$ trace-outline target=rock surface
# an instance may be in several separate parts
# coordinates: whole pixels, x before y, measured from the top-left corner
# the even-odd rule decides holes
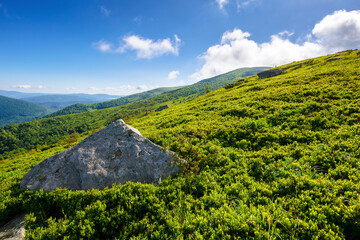
[[[50,191],[60,188],[67,188],[71,190],[90,189],[102,189],[106,187],[110,187],[114,184],[125,184],[127,181],[158,184],[162,180],[179,171],[181,160],[172,152],[166,151],[161,147],[142,136],[138,130],[124,123],[124,120],[118,120],[105,128],[85,139],[75,146],[63,152],[53,156],[47,159],[35,166],[25,175],[21,182],[20,187],[35,190],[43,189],[46,191]]]
[[[165,109],[170,108],[170,105],[165,105],[161,106],[154,111],[156,112],[161,111]]]
[[[0,239],[3,240],[19,240],[24,238],[25,236],[25,213],[22,213],[13,218],[12,220],[2,227],[0,229]]]
[[[327,62],[330,62],[340,60],[340,58],[330,58],[332,59],[328,59]]]
[[[282,69],[270,69],[272,70],[267,70],[259,73],[257,74],[259,78],[266,78],[276,76],[280,74],[285,70]]]

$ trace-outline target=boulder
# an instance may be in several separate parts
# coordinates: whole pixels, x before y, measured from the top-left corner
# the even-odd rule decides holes
[[[332,59],[328,59],[327,62],[330,62],[339,60],[341,58],[330,58]]]
[[[0,227],[0,239],[5,240],[5,239],[10,240],[20,240],[24,238],[25,236],[25,213],[21,213],[16,216],[10,221],[6,224],[4,226]]]
[[[267,70],[259,73],[257,74],[259,78],[266,78],[276,76],[280,74],[285,70],[282,69],[270,69],[272,70]]]
[[[165,105],[161,106],[154,111],[156,112],[161,111],[165,109],[170,108],[170,105]]]
[[[19,186],[23,189],[52,191],[58,188],[66,188],[70,190],[102,189],[106,187],[110,187],[114,184],[124,184],[129,181],[136,182],[158,184],[162,180],[174,174],[179,171],[180,165],[184,160],[179,159],[175,153],[166,150],[142,136],[138,130],[128,125],[122,120],[118,120],[105,128],[88,137],[75,146],[63,152],[53,156],[36,165],[25,175]]]

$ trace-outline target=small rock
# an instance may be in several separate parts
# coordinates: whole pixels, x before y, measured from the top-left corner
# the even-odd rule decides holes
[[[63,152],[53,156],[38,164],[25,175],[20,184],[21,189],[27,188],[31,190],[37,190],[42,189],[47,191],[51,191],[60,188],[67,188],[71,190],[102,189],[106,187],[110,187],[114,184],[124,184],[128,181],[146,183],[151,183],[156,185],[161,181],[179,171],[181,161],[172,151],[166,151],[161,147],[142,136],[138,130],[124,123],[124,120],[118,120],[105,128],[87,138],[75,146]]]
[[[272,70],[267,70],[259,73],[257,74],[259,78],[266,78],[276,76],[280,74],[285,70],[282,69],[270,69]]]
[[[24,238],[25,236],[25,213],[21,213],[15,217],[9,222],[2,227],[0,229],[0,239],[3,240],[19,240]]]
[[[155,112],[161,111],[165,109],[170,108],[170,105],[164,105],[162,106],[160,106],[157,110],[156,108]]]

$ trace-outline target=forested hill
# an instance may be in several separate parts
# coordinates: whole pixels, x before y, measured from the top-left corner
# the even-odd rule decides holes
[[[249,77],[223,88],[181,103],[163,111],[143,113],[144,109],[156,107],[155,100],[158,96],[122,106],[84,113],[39,120],[24,124],[16,124],[0,129],[0,144],[3,158],[0,162],[0,226],[22,211],[27,213],[26,221],[27,239],[81,238],[86,239],[360,239],[360,71],[360,51],[348,51],[293,63],[278,67],[283,70],[280,75],[261,79],[257,76]],[[150,184],[128,183],[103,190],[75,191],[60,189],[52,192],[20,190],[19,183],[24,174],[41,161],[72,146],[102,126],[121,116],[133,116],[125,121],[155,143],[173,151],[189,163],[173,178],[164,179],[157,187]],[[5,151],[5,147],[17,150],[12,152]],[[53,136],[53,142],[47,135]]]
[[[51,114],[45,117],[52,117],[70,114],[90,111],[108,108],[118,106],[148,98],[158,95],[162,93],[174,90],[181,88],[182,87],[165,87],[163,88],[159,88],[139,93],[126,96],[112,100],[98,103],[88,104],[75,104],[67,107]]]
[[[49,110],[44,107],[26,101],[0,96],[0,127],[3,127],[9,124],[17,123],[21,122],[30,121],[42,117],[50,112]]]
[[[168,100],[176,100],[183,101],[185,97],[187,100],[202,95],[205,91],[208,84],[209,90],[215,90],[225,86],[230,83],[234,82],[238,79],[253,75],[268,68],[266,67],[255,67],[253,68],[243,68],[232,71],[215,77],[203,80],[189,86],[182,87],[164,88],[160,88],[136,94],[105,102],[93,104],[76,104],[65,108],[49,115],[46,117],[51,117],[70,114],[74,113],[78,113],[108,108],[112,107],[119,106],[155,96],[158,96],[156,102],[165,102]],[[165,93],[167,94],[160,94]]]

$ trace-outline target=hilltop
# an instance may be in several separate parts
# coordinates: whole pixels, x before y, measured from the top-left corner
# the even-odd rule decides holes
[[[28,239],[65,237],[119,239],[141,238],[172,239],[180,238],[189,239],[270,239],[358,239],[360,235],[360,185],[359,181],[360,155],[360,51],[348,51],[339,53],[292,63],[278,67],[282,72],[277,76],[260,78],[256,75],[235,81],[223,88],[189,99],[164,99],[167,93],[122,106],[89,112],[38,120],[30,123],[13,125],[1,129],[0,144],[3,159],[0,165],[0,224],[26,209],[29,214],[26,219]],[[158,186],[130,182],[104,190],[74,191],[59,189],[53,192],[32,192],[19,189],[20,178],[36,164],[51,156],[72,146],[105,125],[120,117],[126,117],[126,122],[140,131],[143,136],[164,147],[175,152],[189,163],[175,177],[166,179]],[[158,112],[152,111],[165,102],[176,103],[171,108]],[[30,132],[33,138],[25,139]],[[163,98],[161,104],[155,101]],[[56,137],[58,134],[67,138]]]
[[[25,101],[7,97],[3,96],[0,96],[0,127],[3,127],[7,125],[16,123],[29,121],[40,118],[48,114],[50,110],[44,107]]]

